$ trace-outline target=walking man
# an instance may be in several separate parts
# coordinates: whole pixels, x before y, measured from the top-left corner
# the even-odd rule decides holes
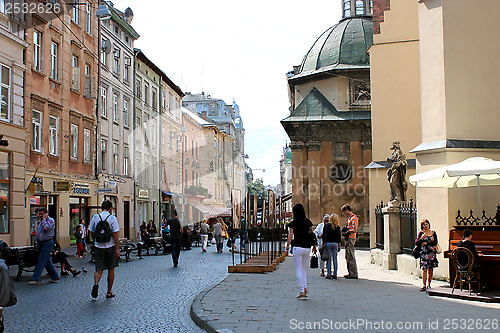
[[[182,233],[181,227],[176,210],[173,211],[173,217],[167,220],[166,224],[170,230],[170,238],[172,253],[172,258],[174,267],[177,267],[180,254],[181,247]]]
[[[207,224],[208,220],[207,219],[203,219],[203,220],[200,224],[200,233],[202,244],[202,252],[207,252],[206,249],[208,241],[208,235],[209,225]]]
[[[43,207],[38,209],[37,213],[41,223],[38,226],[36,234],[36,246],[39,250],[39,255],[37,264],[31,280],[28,284],[33,285],[38,284],[43,270],[45,268],[51,277],[50,283],[59,283],[60,277],[53,264],[50,256],[54,246],[54,239],[55,222],[52,218],[48,216],[47,208]]]
[[[117,218],[111,214],[112,204],[109,200],[103,201],[101,206],[102,212],[93,216],[89,225],[89,229],[94,240],[95,248],[95,266],[94,283],[91,294],[94,299],[98,297],[99,282],[102,276],[104,270],[108,270],[106,299],[116,297],[112,292],[115,274],[114,268],[118,266],[118,260],[120,256],[118,232],[120,231]]]
[[[348,222],[347,226],[348,232],[348,238],[345,247],[345,256],[347,264],[348,274],[344,276],[347,279],[358,279],[358,274],[356,261],[355,254],[355,248],[354,246],[356,241],[358,225],[359,218],[352,212],[352,208],[348,204],[344,204],[341,209],[343,214],[348,217]]]

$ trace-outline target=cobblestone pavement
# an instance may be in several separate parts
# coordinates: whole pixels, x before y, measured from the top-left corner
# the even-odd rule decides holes
[[[48,284],[49,277],[45,276],[40,284],[33,286],[28,285],[31,274],[24,273],[22,281],[15,283],[19,304],[10,308],[5,308],[6,332],[174,332],[202,332],[191,319],[189,312],[193,298],[208,285],[219,282],[228,275],[227,268],[231,261],[231,255],[226,252],[220,254],[214,253],[216,246],[210,246],[207,253],[201,253],[201,248],[195,247],[190,251],[182,251],[177,269],[173,267],[170,255],[145,256],[143,260],[135,259],[129,262],[121,262],[117,268],[114,290],[117,298],[105,299],[107,272],[100,281],[99,299],[93,301],[90,294],[93,283],[94,266],[85,259],[70,258],[70,263],[77,269],[86,268],[89,272],[76,277],[63,277],[59,284]],[[66,251],[69,255],[77,251],[73,248]],[[17,272],[17,268],[11,267],[12,276]],[[131,258],[137,257],[132,253]]]
[[[422,282],[415,277],[395,271],[384,271],[382,268],[369,263],[369,251],[356,250],[360,280],[330,280],[320,277],[320,271],[308,269],[308,282],[309,296],[307,300],[297,300],[298,289],[292,257],[288,257],[275,272],[264,274],[232,274],[217,286],[198,295],[193,304],[193,311],[201,323],[209,326],[207,331],[232,332],[291,332],[295,331],[390,332],[500,332],[500,304],[491,304],[428,296],[426,293],[418,292]],[[347,274],[343,249],[339,256],[339,276]],[[434,280],[434,287],[445,284]]]

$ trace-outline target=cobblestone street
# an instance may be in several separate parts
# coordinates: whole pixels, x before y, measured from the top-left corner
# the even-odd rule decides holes
[[[83,266],[89,272],[76,277],[63,277],[59,284],[49,284],[49,278],[44,276],[40,284],[33,286],[28,285],[31,274],[24,273],[21,281],[15,283],[19,303],[13,307],[4,309],[6,328],[5,332],[183,332],[202,332],[190,318],[189,311],[193,299],[199,292],[212,283],[219,282],[227,275],[227,267],[231,260],[231,255],[227,252],[220,254],[214,253],[215,247],[211,245],[203,255],[199,246],[190,251],[182,251],[178,267],[173,269],[171,255],[145,256],[143,260],[136,259],[135,255],[130,256],[135,259],[127,263],[122,261],[117,269],[114,290],[116,299],[105,299],[107,272],[100,281],[99,299],[93,301],[90,294],[93,281],[94,266],[88,262],[88,257],[84,259],[69,258],[74,268],[80,270]],[[15,275],[18,267],[11,267],[10,274]],[[67,254],[74,254],[75,249],[67,249]]]

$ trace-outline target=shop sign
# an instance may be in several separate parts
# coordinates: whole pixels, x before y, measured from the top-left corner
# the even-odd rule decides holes
[[[109,180],[105,182],[105,186],[108,188],[112,189],[116,189],[117,187],[117,183],[118,182]]]
[[[73,193],[76,194],[89,194],[90,192],[90,185],[88,184],[84,184],[74,183],[73,186]]]
[[[32,177],[31,182],[32,183],[36,184],[43,185],[43,178],[41,177]]]
[[[147,190],[138,190],[138,196],[139,198],[143,198],[148,199],[149,197],[149,191]]]
[[[70,189],[70,182],[68,181],[57,181],[53,183],[54,189],[54,191],[59,192],[65,191],[69,191]]]
[[[40,203],[40,197],[36,196],[32,196],[31,198],[30,196],[30,205],[39,205]]]
[[[117,189],[109,188],[98,188],[97,190],[97,194],[115,194],[117,193]]]

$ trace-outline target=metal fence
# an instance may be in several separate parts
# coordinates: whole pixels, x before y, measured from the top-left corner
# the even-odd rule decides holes
[[[380,249],[384,249],[384,217],[382,212],[382,208],[384,207],[382,200],[380,204],[376,206],[375,210],[376,224],[376,247]]]
[[[412,250],[415,245],[416,233],[416,221],[417,213],[416,206],[411,198],[409,202],[405,202],[400,205],[400,222],[401,244],[401,249],[402,253],[412,254]]]
[[[480,218],[473,215],[473,210],[470,210],[469,216],[462,217],[459,209],[457,215],[455,219],[457,225],[461,226],[486,225],[500,225],[500,205],[497,206],[496,216],[492,217],[487,217],[484,209]]]

